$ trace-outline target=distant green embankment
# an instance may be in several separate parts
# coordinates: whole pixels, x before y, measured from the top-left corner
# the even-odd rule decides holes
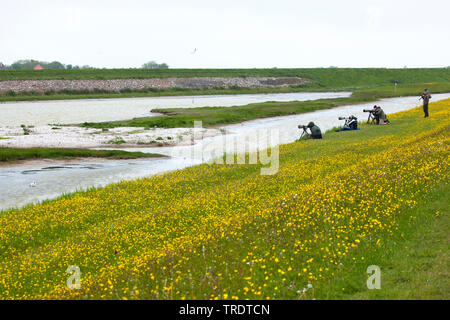
[[[203,94],[222,94],[307,91],[372,89],[385,86],[393,86],[397,82],[399,87],[414,84],[418,84],[427,86],[450,83],[450,68],[395,69],[375,68],[312,68],[308,69],[156,69],[152,70],[146,69],[107,69],[65,70],[0,70],[0,88],[1,81],[14,80],[52,80],[127,79],[215,77],[299,77],[310,81],[305,84],[291,87],[275,88],[271,87],[263,88],[241,88],[235,87],[227,88],[191,89],[176,88],[168,89],[159,89],[151,88],[139,90],[123,90],[119,92],[115,92],[80,90],[41,93],[31,92],[18,93],[6,92],[0,95],[0,100],[6,101],[11,100],[52,99],[125,97],[144,96]]]
[[[0,81],[7,80],[28,80],[61,79],[138,79],[175,77],[179,78],[202,77],[291,77],[295,76],[312,80],[318,85],[330,88],[345,87],[352,87],[356,85],[364,85],[385,84],[396,80],[402,83],[435,82],[450,82],[450,68],[428,68],[406,69],[366,68],[297,68],[295,69],[152,69],[119,69],[55,70],[6,70],[0,71]]]

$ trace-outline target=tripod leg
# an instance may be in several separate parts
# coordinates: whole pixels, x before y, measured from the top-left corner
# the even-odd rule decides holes
[[[303,131],[299,139],[297,140],[299,141],[303,138],[304,134],[304,133]]]
[[[306,132],[304,129],[299,139],[297,140],[299,141],[305,136]]]

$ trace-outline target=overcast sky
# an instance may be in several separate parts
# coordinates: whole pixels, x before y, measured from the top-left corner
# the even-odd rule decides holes
[[[341,67],[435,67],[450,66],[450,0],[429,0],[425,1],[407,0],[273,0],[237,1],[193,0],[186,1],[168,0],[38,0],[0,0],[0,62],[9,64],[19,59],[32,58],[45,61],[59,61],[66,64],[91,65],[97,67],[138,67],[150,60],[167,63],[173,68],[327,67],[331,65]]]

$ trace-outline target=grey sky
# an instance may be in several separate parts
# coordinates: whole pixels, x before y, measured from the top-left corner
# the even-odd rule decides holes
[[[0,0],[0,61],[9,64],[16,60],[30,58],[47,61],[57,60],[67,64],[90,65],[98,67],[139,67],[145,62],[151,60],[168,63],[173,68],[185,67],[189,68],[294,67],[326,67],[332,65],[342,67],[436,67],[450,65],[450,0],[417,1],[413,0],[321,0],[298,1],[281,0],[235,1],[193,0],[187,1],[167,0],[163,1],[121,0]],[[191,53],[197,47],[196,54]]]

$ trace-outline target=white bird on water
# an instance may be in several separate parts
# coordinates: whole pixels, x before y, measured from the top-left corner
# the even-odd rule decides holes
[[[197,49],[196,47],[192,53],[191,51],[191,54],[195,54],[197,50]]]
[[[37,183],[34,181],[32,181],[29,185],[29,187],[36,187]]]

